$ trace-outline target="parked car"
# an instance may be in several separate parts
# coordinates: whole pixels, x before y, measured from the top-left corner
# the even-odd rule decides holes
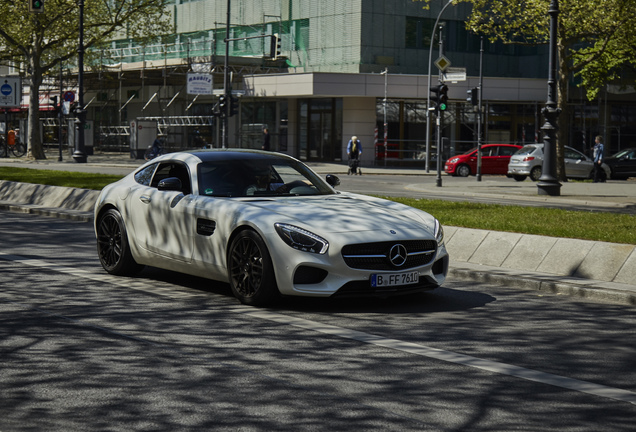
[[[481,174],[507,174],[508,170],[508,163],[511,156],[523,146],[518,145],[507,144],[486,144],[482,146],[482,161]],[[464,177],[477,174],[477,165],[478,161],[477,146],[463,154],[454,156],[445,161],[444,170],[447,174]]]
[[[608,166],[611,172],[610,174],[610,178],[615,179],[625,179],[629,177],[636,177],[636,148],[629,148],[620,151],[610,157],[606,157],[604,161]]]
[[[444,282],[448,271],[449,259],[440,222],[429,214],[405,205],[373,197],[335,191],[340,179],[330,175],[324,180],[297,159],[279,153],[250,150],[219,150],[170,153],[149,161],[119,181],[105,187],[97,198],[95,209],[95,227],[98,256],[104,269],[113,275],[131,275],[148,265],[229,283],[232,292],[242,303],[259,306],[269,304],[282,295],[318,297],[341,296],[386,296],[432,290]]]
[[[508,167],[508,175],[513,177],[516,181],[524,181],[528,176],[533,181],[538,181],[542,174],[543,158],[543,144],[528,144],[515,153],[510,160]],[[593,172],[593,160],[574,148],[566,146],[564,150],[564,157],[566,177],[585,179],[592,178]],[[609,168],[605,163],[602,166],[609,178],[610,173]]]

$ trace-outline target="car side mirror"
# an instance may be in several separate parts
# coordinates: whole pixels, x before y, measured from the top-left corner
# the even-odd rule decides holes
[[[182,181],[175,177],[170,177],[160,181],[158,184],[158,190],[165,191],[182,191]]]
[[[335,175],[329,174],[326,176],[326,180],[329,185],[335,188],[335,187],[340,185],[340,178]]]

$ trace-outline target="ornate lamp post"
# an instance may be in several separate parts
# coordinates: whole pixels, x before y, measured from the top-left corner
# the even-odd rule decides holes
[[[558,129],[557,121],[561,110],[557,107],[556,98],[557,84],[556,86],[557,68],[557,37],[559,6],[558,0],[552,0],[549,8],[550,22],[549,63],[548,90],[548,99],[542,112],[545,118],[545,122],[541,129],[544,131],[544,157],[542,170],[542,174],[537,184],[538,190],[538,195],[542,195],[559,196],[561,185],[556,176],[556,136]]]
[[[76,125],[76,133],[75,150],[72,157],[76,163],[87,163],[87,157],[85,151],[85,136],[86,112],[84,108],[83,90],[84,48],[83,36],[84,31],[83,27],[84,11],[84,0],[79,0],[79,36],[78,59],[78,105],[75,111],[75,114],[77,118]]]

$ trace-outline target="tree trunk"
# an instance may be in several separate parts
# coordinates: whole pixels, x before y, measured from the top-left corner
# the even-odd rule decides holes
[[[40,67],[33,65],[34,61],[33,60],[31,67],[32,72],[31,77],[28,114],[28,157],[36,159],[46,159],[42,143],[40,131],[39,100],[39,90],[42,79],[42,71]]]
[[[568,93],[569,79],[571,71],[565,60],[567,57],[567,49],[559,40],[557,45],[558,59],[558,75],[557,82],[558,88],[557,105],[561,110],[558,120],[558,125],[556,145],[557,167],[557,179],[562,182],[567,182],[566,172],[565,172],[564,149],[569,142],[570,110],[568,103]]]

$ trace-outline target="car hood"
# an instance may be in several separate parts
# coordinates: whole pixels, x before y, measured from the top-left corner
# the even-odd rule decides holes
[[[399,203],[360,195],[343,193],[343,194],[315,197],[271,199],[248,199],[245,203],[280,217],[278,222],[294,223],[314,231],[328,233],[369,231],[390,229],[398,231],[417,230],[426,230],[433,237],[434,217],[427,213]]]

